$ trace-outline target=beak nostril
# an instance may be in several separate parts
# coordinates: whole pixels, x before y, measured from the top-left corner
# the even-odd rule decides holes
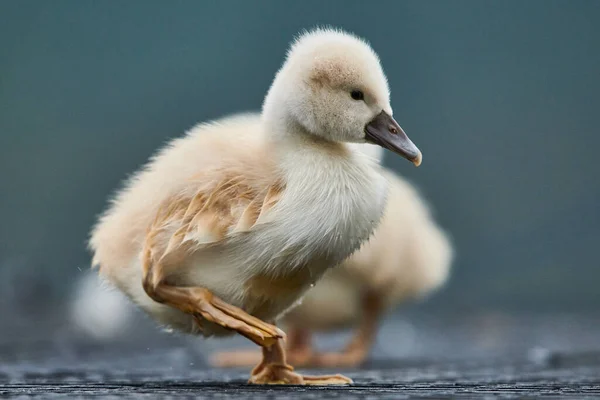
[[[398,132],[397,128],[391,125],[390,124],[389,130],[391,133],[395,134],[399,133]]]

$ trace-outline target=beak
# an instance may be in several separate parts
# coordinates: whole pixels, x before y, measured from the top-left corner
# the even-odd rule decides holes
[[[419,149],[415,146],[395,120],[388,114],[384,110],[365,126],[365,140],[372,143],[392,151],[411,161],[417,168],[421,163],[422,159],[422,155]]]

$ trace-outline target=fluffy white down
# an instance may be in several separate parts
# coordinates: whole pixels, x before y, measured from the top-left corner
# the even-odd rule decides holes
[[[215,181],[234,175],[251,182],[256,187],[267,188],[281,181],[286,186],[274,207],[245,234],[229,234],[218,241],[202,232],[186,235],[185,240],[194,242],[196,249],[179,262],[171,278],[173,283],[206,288],[227,302],[242,308],[262,319],[272,320],[286,310],[327,270],[351,254],[371,235],[384,210],[387,182],[378,171],[379,166],[363,154],[340,142],[364,142],[364,126],[383,110],[391,114],[387,82],[376,55],[366,43],[350,35],[337,31],[317,31],[306,34],[295,43],[266,97],[262,115],[243,115],[197,126],[181,138],[171,142],[124,186],[92,232],[90,246],[102,274],[159,322],[189,333],[199,333],[191,317],[173,308],[156,303],[147,296],[142,286],[141,252],[147,232],[162,203],[177,195],[193,197],[198,188],[211,187]],[[308,276],[293,290],[270,291],[268,308],[257,302],[251,282],[257,277],[276,279],[296,269],[308,270]],[[206,335],[220,335],[228,332],[208,322],[201,332]],[[355,102],[348,93],[355,87],[365,88],[365,101]]]
[[[346,260],[339,266],[328,271],[315,287],[307,292],[300,305],[289,312],[283,319],[284,324],[302,327],[317,331],[333,330],[351,326],[359,321],[362,315],[361,296],[368,290],[374,291],[382,298],[387,308],[391,308],[406,300],[419,298],[442,286],[447,279],[453,257],[453,250],[447,235],[435,222],[426,204],[412,185],[390,171],[385,171],[385,176],[391,182],[387,206],[380,225],[376,230],[372,238],[356,253]]]
[[[364,144],[360,143],[351,143],[347,144],[355,150],[360,152],[365,155],[375,163],[379,164],[383,161],[384,153],[384,149],[379,146],[367,143]]]
[[[326,331],[351,326],[361,317],[360,299],[366,289],[376,289],[385,299],[389,308],[393,307],[406,300],[421,297],[440,287],[447,280],[453,255],[451,244],[445,233],[436,225],[426,205],[411,184],[388,171],[386,175],[391,182],[388,205],[377,234],[359,252],[336,268],[327,272],[314,288],[308,291],[301,303],[283,318],[284,324],[305,326],[310,329]],[[72,309],[72,320],[81,331],[97,338],[107,339],[115,337],[130,328],[129,317],[132,313],[131,305],[123,295],[102,285],[96,276],[88,275],[78,282]],[[383,153],[378,146],[356,144],[355,148],[376,160],[381,160]]]
[[[87,273],[76,282],[70,310],[70,321],[79,332],[100,340],[109,340],[126,333],[130,326],[131,317],[133,313],[132,306],[124,295],[101,281],[97,274]]]
[[[124,295],[107,284],[94,274],[87,274],[76,282],[70,314],[70,320],[80,332],[97,339],[108,340],[126,333],[133,326],[131,317],[133,313],[132,305]],[[340,315],[341,324],[347,324],[353,312],[359,308],[356,284],[349,275],[341,268],[333,274],[327,274],[319,283],[317,295],[307,297],[309,303],[316,301],[320,307],[328,308],[328,304],[333,304],[335,309],[328,315]],[[352,143],[348,145],[355,150],[360,151],[375,162],[379,163],[383,160],[384,150],[377,145]],[[328,313],[318,313],[315,317],[327,318]],[[318,326],[331,324],[331,322],[318,322]],[[323,279],[327,281],[322,283]]]

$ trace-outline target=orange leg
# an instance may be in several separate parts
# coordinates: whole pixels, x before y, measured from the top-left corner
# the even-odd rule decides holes
[[[235,350],[218,352],[212,355],[211,356],[209,362],[213,367],[224,368],[246,367],[253,366],[261,362],[262,358],[262,353],[258,350],[245,349],[241,350]]]
[[[165,277],[165,260],[170,259],[164,255],[157,263],[153,262],[151,248],[147,247],[144,252],[143,265],[143,287],[148,296],[157,302],[168,305],[193,316],[201,330],[203,322],[207,321],[235,331],[261,346],[270,346],[285,335],[279,328],[255,318],[239,308],[231,305],[214,295],[207,288],[177,286],[169,283]]]
[[[379,322],[383,308],[379,297],[373,293],[367,293],[363,300],[363,318],[352,339],[341,352],[330,352],[322,353],[314,352],[311,342],[310,330],[294,327],[290,329],[288,337],[287,356],[291,363],[297,366],[330,368],[335,367],[356,367],[362,364],[367,358],[376,336]],[[215,354],[210,360],[213,365],[219,367],[238,367],[254,365],[262,358],[258,351],[242,350],[240,351],[228,351]]]
[[[270,347],[262,347],[263,358],[261,362],[253,369],[249,383],[256,384],[286,384],[309,385],[341,385],[353,383],[351,379],[339,374],[333,375],[312,376],[295,373],[293,369],[286,361],[286,355],[282,344],[282,340],[278,340],[277,343]]]
[[[149,296],[158,302],[169,305],[194,316],[200,329],[204,320],[220,325],[225,328],[234,330],[260,346],[270,346],[285,335],[279,328],[266,323],[227,303],[215,296],[209,290],[199,287],[182,287],[172,286],[164,283],[160,283],[150,288],[144,287]]]
[[[287,356],[291,363],[297,366],[310,366],[314,355],[311,339],[311,332],[304,328],[293,327],[289,329],[290,333],[287,340]]]
[[[356,367],[363,363],[367,358],[376,336],[379,321],[383,308],[379,297],[373,293],[367,293],[363,300],[363,318],[352,339],[346,346],[342,352],[337,352],[315,354],[311,359],[310,366],[329,367]]]
[[[143,288],[152,299],[180,310],[193,316],[201,329],[205,320],[235,331],[262,347],[262,361],[253,369],[249,383],[258,384],[283,384],[316,385],[346,384],[353,383],[350,379],[340,375],[310,376],[303,376],[293,371],[293,367],[287,364],[285,352],[282,345],[285,335],[280,329],[273,325],[264,322],[248,314],[244,311],[225,302],[203,287],[182,287],[169,284],[164,277],[164,271],[160,263],[153,265],[149,256],[144,259],[144,266]]]
[[[286,341],[287,357],[290,363],[297,366],[305,366],[310,365],[313,354],[310,338],[310,331],[295,327],[291,327]],[[235,350],[220,352],[213,354],[210,359],[210,364],[216,367],[226,368],[243,367],[255,365],[262,360],[262,356],[261,352],[256,350],[245,349],[243,350]]]

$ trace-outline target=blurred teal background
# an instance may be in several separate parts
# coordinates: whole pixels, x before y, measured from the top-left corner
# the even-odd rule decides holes
[[[96,1],[86,0],[20,1],[2,0],[0,10],[0,313],[21,312],[25,315],[59,309],[68,300],[74,283],[90,265],[85,245],[89,228],[120,181],[142,164],[157,147],[199,122],[239,111],[257,110],[293,36],[303,29],[325,24],[344,28],[368,39],[380,56],[390,82],[395,116],[425,155],[420,169],[387,154],[385,163],[417,184],[432,204],[442,225],[451,233],[458,252],[449,286],[430,300],[425,308],[448,312],[476,310],[595,311],[599,306],[600,182],[599,148],[600,36],[600,1],[531,0],[527,1],[198,1]]]

